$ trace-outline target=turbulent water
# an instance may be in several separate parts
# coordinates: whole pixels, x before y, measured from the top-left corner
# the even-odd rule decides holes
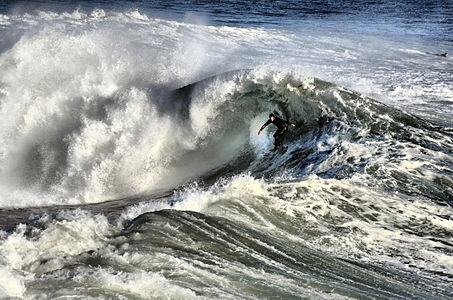
[[[440,54],[453,52],[453,6],[447,1],[401,3],[396,1],[309,2],[287,1],[168,2],[157,1],[29,2],[23,1],[0,4],[0,259],[0,298],[46,299],[50,298],[289,299],[362,298],[446,299],[453,297],[453,60]],[[272,124],[259,137],[257,133],[271,111],[297,125],[285,136],[286,151],[272,152]]]

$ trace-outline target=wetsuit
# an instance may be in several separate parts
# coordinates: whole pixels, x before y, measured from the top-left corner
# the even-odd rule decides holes
[[[288,125],[291,125],[291,123],[287,121],[277,117],[276,116],[273,122],[270,118],[265,124],[263,124],[260,130],[261,131],[271,123],[278,127],[277,131],[273,134],[274,140],[274,149],[275,149],[282,144],[281,143],[280,138],[284,136],[284,135],[288,130]]]

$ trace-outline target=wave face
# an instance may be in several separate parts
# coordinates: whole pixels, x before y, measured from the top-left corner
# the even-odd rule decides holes
[[[385,298],[444,299],[453,297],[452,263],[453,135],[449,109],[435,113],[441,101],[446,108],[452,103],[451,79],[443,79],[451,63],[428,54],[429,50],[411,39],[402,41],[368,35],[369,46],[353,47],[365,37],[353,34],[346,36],[309,29],[301,32],[277,28],[209,26],[197,19],[181,22],[151,17],[136,10],[119,12],[96,9],[88,13],[78,10],[67,14],[40,10],[34,14],[4,14],[0,19],[2,38],[0,61],[0,214],[5,218],[25,211],[28,222],[3,222],[0,234],[0,297],[37,298],[41,297],[210,299],[325,298]],[[297,124],[285,137],[286,151],[271,152],[274,128],[270,125],[261,136],[256,135],[270,111]],[[376,44],[394,50],[375,56]],[[428,68],[422,80],[416,75]]]

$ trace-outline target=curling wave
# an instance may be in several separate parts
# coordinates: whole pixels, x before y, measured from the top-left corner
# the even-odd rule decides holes
[[[367,185],[379,184],[388,189],[419,194],[443,202],[451,202],[453,193],[447,171],[434,172],[437,157],[444,156],[443,164],[451,162],[452,136],[448,131],[421,119],[389,107],[341,87],[315,78],[303,78],[283,73],[260,74],[254,71],[244,70],[221,74],[172,91],[161,87],[126,88],[109,97],[95,98],[78,97],[49,106],[36,100],[22,108],[27,111],[21,123],[10,127],[4,133],[2,177],[19,183],[15,189],[36,190],[48,195],[43,202],[19,203],[24,206],[97,202],[170,190],[184,183],[198,178],[214,180],[247,171],[259,177],[281,175],[285,172],[297,177],[316,175],[325,178],[341,178],[365,176]],[[264,137],[255,136],[257,129],[271,111],[296,123],[297,127],[287,134],[286,141],[289,147],[285,154],[267,154],[271,141],[270,132]],[[28,120],[37,108],[46,121]],[[18,205],[18,201],[2,205]],[[433,178],[427,179],[427,171]],[[407,179],[411,186],[408,190]]]

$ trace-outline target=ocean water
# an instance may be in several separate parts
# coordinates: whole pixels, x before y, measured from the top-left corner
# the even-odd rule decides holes
[[[95,1],[2,1],[0,11],[0,299],[334,299],[453,299],[453,58],[440,55],[453,52],[453,5],[448,1]],[[272,124],[258,137],[257,132],[271,111],[297,125],[285,136],[286,151],[272,152]]]

